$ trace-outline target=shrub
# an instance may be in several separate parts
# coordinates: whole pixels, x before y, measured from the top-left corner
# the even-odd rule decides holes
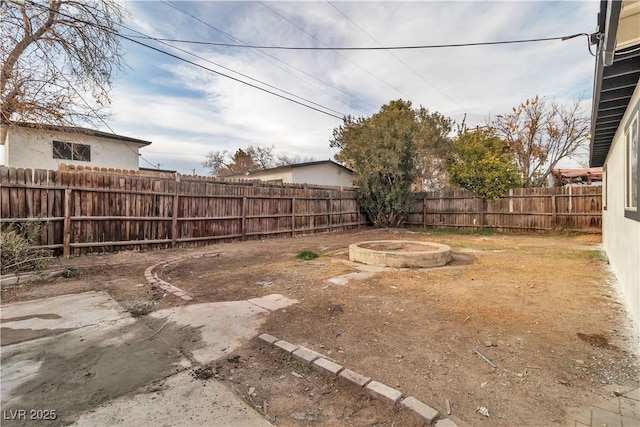
[[[311,251],[303,251],[299,253],[298,253],[296,257],[297,259],[306,260],[310,260],[315,259],[319,257],[319,255]]]
[[[10,223],[5,226],[0,233],[0,249],[1,273],[12,272],[26,271],[41,270],[51,257],[52,252],[48,250],[40,248],[34,248],[39,236],[46,230],[47,223],[43,221],[36,221],[28,224],[14,223]]]

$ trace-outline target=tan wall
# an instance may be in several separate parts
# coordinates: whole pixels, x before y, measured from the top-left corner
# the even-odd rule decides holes
[[[627,111],[615,136],[605,163],[606,171],[606,208],[603,212],[603,245],[608,256],[611,267],[617,278],[628,310],[634,319],[636,332],[640,336],[640,222],[625,217],[625,201],[624,197],[625,185],[625,147],[624,132],[626,124],[630,121],[632,112],[640,101],[640,85],[637,85]]]
[[[138,170],[139,166],[139,152],[140,144],[96,137],[79,133],[70,133],[13,126],[1,134],[5,135],[4,141],[5,167],[57,170],[59,164],[63,164],[91,167],[99,167]],[[53,158],[52,144],[53,140],[86,144],[91,146],[91,162]]]
[[[616,38],[616,50],[640,44],[640,0],[633,0],[631,1],[624,1],[622,6]]]
[[[319,164],[301,167],[291,168],[285,168],[278,170],[253,173],[245,178],[252,179],[257,179],[265,181],[276,180],[282,180],[283,183],[297,183],[321,185],[333,186],[352,187],[352,175],[343,169],[330,164]]]
[[[352,175],[343,169],[330,164],[320,164],[316,165],[312,165],[302,168],[292,168],[294,182],[301,183],[309,183],[334,186],[352,187]]]

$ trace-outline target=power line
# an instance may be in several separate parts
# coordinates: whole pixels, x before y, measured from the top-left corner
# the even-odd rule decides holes
[[[579,36],[584,36],[589,37],[588,33],[579,33],[570,35],[540,38],[494,41],[462,43],[436,44],[414,45],[395,46],[359,47],[333,47],[329,46],[317,47],[268,45],[236,44],[179,39],[159,38],[148,37],[154,40],[181,43],[207,45],[223,47],[240,48],[267,49],[279,50],[338,51],[370,51],[393,50],[413,50],[428,49],[451,48],[502,45],[531,43],[553,41],[563,41],[567,39]],[[318,41],[320,40],[311,35],[293,23],[293,25]],[[138,38],[145,38],[143,37],[131,36]]]
[[[325,46],[325,50],[336,50],[331,48],[319,39],[302,28],[295,23],[272,8],[268,6],[262,1],[258,0],[258,2],[273,13],[280,17],[301,31],[320,43]],[[338,55],[347,61],[364,71],[368,74],[397,92],[407,97],[407,98],[411,98],[411,96],[405,93],[400,90],[374,74],[360,65],[346,57],[338,52],[334,52]]]
[[[138,44],[166,55],[190,64],[216,74],[225,77],[243,84],[278,97],[316,111],[332,117],[343,120],[343,116],[339,116],[319,109],[274,92],[252,84],[202,65],[166,51],[146,44],[123,35],[119,36],[134,43]]]
[[[408,64],[392,51],[388,50],[386,52],[398,61],[414,74],[442,95],[451,101],[463,110],[467,110],[467,109],[451,97],[438,88],[434,84]],[[385,47],[381,43],[368,32],[363,28],[355,22],[340,9],[329,0],[326,2],[331,6],[345,18],[376,43],[383,49]]]
[[[59,11],[55,12],[60,15],[77,21],[89,25],[100,28],[128,41],[148,48],[187,63],[232,80],[289,101],[307,108],[338,119],[342,120],[344,116],[339,116],[301,102],[253,84],[249,83],[237,78],[197,63],[181,57],[156,47],[143,43],[128,36],[121,34],[106,27],[92,22],[82,20],[70,15],[64,13]],[[29,3],[42,9],[53,11],[50,7],[37,4],[30,0]],[[140,34],[144,34],[119,23],[118,25],[130,31],[138,32]],[[327,110],[332,111],[329,107],[321,107]],[[144,37],[154,40],[156,40],[146,35]],[[168,45],[177,50],[181,49]],[[276,89],[284,92],[284,90]],[[238,74],[240,73],[233,71]]]
[[[338,97],[315,86],[293,73],[289,70],[278,65],[263,56],[269,57],[309,77],[350,97],[363,104],[376,108],[378,107],[352,94],[329,82],[323,80],[301,69],[286,62],[275,56],[256,48],[251,51],[261,58],[314,88],[344,104],[349,105],[343,100]],[[225,32],[207,22],[192,14],[186,10],[175,5],[168,1],[164,0],[162,2],[173,8],[205,25],[237,43],[246,44],[243,40],[237,38],[232,35]],[[154,40],[167,41],[171,39],[165,39],[157,38]],[[131,36],[135,38],[140,38],[137,36]]]

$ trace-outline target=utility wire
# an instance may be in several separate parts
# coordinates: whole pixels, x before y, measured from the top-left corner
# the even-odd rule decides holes
[[[316,111],[332,117],[343,120],[343,116],[339,116],[319,109],[287,97],[272,91],[263,88],[218,71],[171,53],[128,37],[121,34],[121,37],[132,42],[143,46],[158,52],[190,64],[216,74],[225,77],[243,84],[278,97]]]
[[[437,91],[446,98],[450,100],[464,111],[468,110],[454,99],[441,90],[425,77],[408,64],[392,51],[387,49],[387,53],[397,60],[415,75]],[[376,43],[382,48],[385,48],[381,43],[368,32],[363,28],[355,22],[340,9],[329,0],[326,2],[331,6],[346,19],[367,36]]]
[[[408,45],[403,46],[351,47],[331,47],[326,45],[322,47],[287,46],[271,45],[235,44],[194,40],[159,38],[150,38],[155,40],[171,42],[207,45],[224,47],[239,48],[270,49],[277,50],[342,51],[354,51],[409,50],[432,49],[485,46],[518,44],[553,41],[562,41],[579,36],[590,36],[586,33],[580,33],[566,36],[558,36],[541,38],[480,42],[442,44]],[[323,44],[320,40],[308,33],[300,27],[287,20],[299,29]],[[277,14],[285,19],[283,16],[274,11]]]
[[[346,95],[363,104],[365,104],[373,108],[378,108],[378,107],[352,94],[329,82],[323,80],[305,71],[286,62],[275,56],[256,48],[251,48],[253,53],[257,56],[312,87],[346,105],[350,106],[348,103],[336,96],[318,87],[303,79],[289,70],[269,60],[265,56],[269,57],[276,61],[281,63],[313,79]],[[168,1],[164,0],[162,2],[173,8],[205,25],[235,42],[247,45],[246,43],[230,34],[225,32],[196,16],[184,9],[175,5]],[[155,40],[162,41],[171,41],[171,39],[154,38]],[[131,37],[138,38],[142,37],[132,35]]]
[[[148,48],[171,57],[182,61],[229,79],[289,101],[307,108],[338,119],[343,119],[344,115],[340,116],[336,115],[296,100],[242,80],[181,57],[177,55],[139,41],[103,26],[97,24],[93,22],[85,21],[71,15],[58,11],[57,14],[76,21],[102,29],[131,42]],[[30,4],[43,9],[51,11],[50,7],[38,4],[28,0]],[[141,33],[122,24],[117,24],[130,31]],[[145,35],[145,37],[154,40],[154,38]],[[328,107],[321,108],[331,111]],[[172,47],[178,50],[179,48]],[[283,90],[277,89],[283,92]]]
[[[269,6],[265,4],[265,1],[258,0],[258,4],[259,3],[269,10],[312,38],[320,43],[325,46],[325,50],[337,50],[331,48],[319,39],[311,34],[301,27]],[[338,52],[334,52],[338,55],[347,61],[364,71],[368,74],[397,92],[410,99],[411,96],[403,92],[382,79],[360,65]]]
[[[346,116],[347,114],[341,112],[330,108],[323,105],[315,102],[303,97],[299,96],[270,84],[242,73],[234,70],[230,68],[214,62],[208,59],[196,54],[180,48],[176,47],[164,42],[158,42],[164,45],[182,52],[201,60],[214,65],[248,79],[286,94],[319,107],[343,116]]]

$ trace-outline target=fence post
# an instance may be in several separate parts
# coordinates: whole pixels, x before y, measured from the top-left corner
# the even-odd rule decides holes
[[[294,237],[295,233],[295,212],[296,198],[294,195],[291,200],[292,207],[291,212],[291,236]]]
[[[485,214],[487,202],[487,200],[485,197],[481,197],[481,201],[480,220],[480,226],[481,230],[485,228]]]
[[[333,205],[332,200],[333,202],[332,196],[330,193],[329,200],[329,207],[328,224],[328,228],[330,232],[332,228],[332,217]]]
[[[67,187],[64,193],[64,211],[63,234],[63,256],[70,256],[71,232],[71,221],[72,199],[71,195],[72,191],[71,188]]]
[[[427,224],[427,198],[426,194],[427,193],[423,194],[423,228],[425,228],[426,230]]]
[[[172,223],[171,246],[174,247],[177,245],[178,231],[178,219],[179,197],[179,191],[180,175],[176,174],[176,180],[175,192],[173,198],[173,206]]]
[[[557,228],[558,224],[557,223],[557,208],[556,195],[552,195],[551,201],[552,217],[552,228]]]
[[[247,197],[243,197],[242,201],[241,212],[242,216],[241,221],[241,240],[243,241],[245,240],[246,228],[246,207]]]

